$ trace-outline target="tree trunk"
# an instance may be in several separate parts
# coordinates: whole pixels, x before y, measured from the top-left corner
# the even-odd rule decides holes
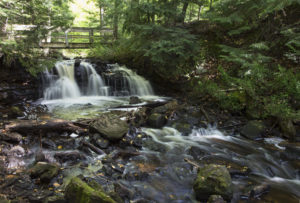
[[[202,7],[202,5],[199,5],[198,14],[198,22],[200,19]]]
[[[186,15],[187,9],[189,4],[187,0],[185,0],[182,10],[180,20],[181,23],[184,23]]]
[[[210,0],[210,4],[209,8],[210,12],[213,8],[212,6],[213,0]]]
[[[114,3],[114,10],[113,25],[114,23],[113,27],[113,31],[114,39],[118,39],[118,29],[119,17],[119,13],[118,8],[120,3],[119,0],[115,0]]]
[[[100,4],[99,8],[100,10],[99,9],[100,13],[100,27],[102,28],[104,25],[104,15],[103,8]]]
[[[13,122],[8,125],[5,126],[5,130],[11,132],[17,132],[24,135],[31,133],[34,134],[39,134],[40,132],[44,133],[51,132],[56,132],[61,133],[66,132],[73,133],[82,134],[87,132],[87,129],[80,127],[76,125],[72,122],[59,119],[55,119],[57,120],[44,121],[24,120],[16,122]]]

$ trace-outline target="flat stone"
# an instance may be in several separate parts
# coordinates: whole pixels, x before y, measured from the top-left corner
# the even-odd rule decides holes
[[[40,178],[41,181],[47,183],[49,182],[58,174],[59,168],[57,165],[53,164],[51,164],[43,162],[38,162],[38,163],[34,165],[30,170],[29,168],[29,173],[32,178]]]
[[[22,139],[22,135],[18,133],[15,132],[3,133],[0,132],[0,140],[1,140],[14,143],[19,143]]]

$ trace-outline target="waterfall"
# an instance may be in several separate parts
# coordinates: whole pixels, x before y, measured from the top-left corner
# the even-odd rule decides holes
[[[129,69],[123,66],[114,65],[114,70],[116,71],[120,71],[125,73],[125,78],[128,84],[129,88],[130,95],[136,95],[140,96],[153,95],[153,90],[149,82],[142,77],[136,74],[136,73]]]
[[[105,70],[100,71],[100,74],[96,71],[92,64],[85,62],[81,62],[79,66],[75,67],[75,60],[69,60],[67,61],[57,62],[54,69],[50,71],[46,70],[43,75],[44,99],[47,100],[73,98],[84,96],[127,96],[134,95],[141,96],[154,95],[152,88],[149,82],[142,77],[138,75],[133,71],[117,64],[107,66]]]
[[[46,77],[47,78],[49,83],[49,87],[45,89],[44,94],[44,98],[47,100],[56,99],[63,98],[61,99],[80,97],[80,90],[75,80],[74,71],[74,63],[73,63],[69,61],[65,61],[61,62],[57,62],[55,66],[55,70],[57,71],[58,75],[58,80],[53,74],[53,72],[49,72],[48,69],[45,73]]]
[[[81,62],[81,64],[79,65],[83,66],[87,74],[87,79],[86,81],[88,82],[87,89],[87,95],[92,96],[100,95],[103,96],[109,96],[109,87],[105,86],[105,85],[102,79],[91,64],[86,62]]]

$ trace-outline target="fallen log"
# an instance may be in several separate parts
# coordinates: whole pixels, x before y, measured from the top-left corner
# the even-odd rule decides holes
[[[17,132],[21,134],[37,134],[49,132],[53,132],[62,133],[64,132],[80,134],[87,132],[87,129],[76,125],[72,122],[64,120],[59,119],[55,119],[55,120],[44,121],[26,120],[22,120],[15,122],[13,122],[5,126],[5,130],[8,131],[13,132]]]
[[[96,153],[101,155],[102,154],[107,154],[105,152],[93,145],[85,141],[82,141],[82,144],[88,147],[93,151]]]
[[[111,108],[110,109],[116,110],[124,108],[132,108],[145,107],[152,108],[150,109],[165,105],[166,104],[170,102],[171,101],[160,101],[158,102],[154,102],[142,104],[132,105],[123,105]]]

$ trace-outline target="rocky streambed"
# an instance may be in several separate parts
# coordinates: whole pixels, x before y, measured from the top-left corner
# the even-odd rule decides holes
[[[291,143],[284,138],[290,136],[280,131],[280,125],[272,125],[270,121],[249,120],[245,117],[218,110],[211,104],[195,105],[170,98],[154,96],[150,83],[126,68],[110,66],[98,68],[87,63],[67,61],[58,66],[56,71],[47,72],[44,87],[45,98],[34,102],[38,96],[32,92],[38,93],[36,84],[29,76],[11,83],[9,77],[4,76],[0,88],[0,202],[134,202],[299,202],[300,181],[299,138],[299,125],[291,131],[295,139]],[[79,94],[73,97],[73,90]],[[23,88],[29,95],[23,94]],[[70,67],[74,72],[69,72]],[[137,94],[140,96],[128,96]]]
[[[244,137],[237,132],[250,129],[241,119],[233,118],[227,121],[220,115],[218,119],[209,111],[205,111],[198,107],[185,105],[175,100],[123,105],[103,113],[95,118],[72,121],[63,120],[50,117],[46,109],[39,106],[30,109],[44,109],[35,120],[2,120],[0,161],[1,169],[0,189],[2,201],[11,202],[168,202],[207,202],[245,202],[249,201],[262,202],[297,202],[299,198],[299,145],[295,143],[289,143],[282,139],[266,136],[261,132],[257,135],[261,139],[251,140]],[[218,120],[219,130],[206,118]]]

